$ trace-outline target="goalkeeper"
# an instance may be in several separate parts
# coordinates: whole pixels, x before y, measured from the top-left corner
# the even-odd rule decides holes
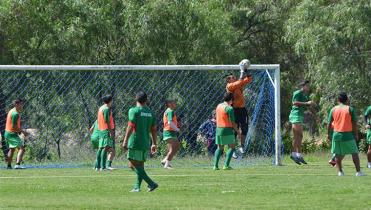
[[[248,71],[249,64],[249,60],[244,60],[239,63],[240,69],[240,75],[238,81],[233,74],[226,75],[226,81],[227,83],[226,88],[227,92],[233,93],[234,100],[233,105],[232,104],[235,117],[235,121],[237,125],[237,127],[241,133],[240,140],[241,147],[239,148],[239,152],[243,154],[245,153],[244,148],[245,139],[248,131],[248,115],[247,110],[245,107],[245,101],[243,91],[246,85],[252,81],[252,75]],[[235,154],[233,158],[238,158]],[[243,63],[247,61],[248,65],[245,63]]]

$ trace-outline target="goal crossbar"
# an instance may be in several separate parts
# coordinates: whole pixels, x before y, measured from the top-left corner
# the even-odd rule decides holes
[[[89,70],[87,71],[102,70],[238,70],[240,65],[0,65],[0,70],[43,70],[47,71],[58,70],[70,70],[74,71],[79,70]],[[279,64],[270,64],[268,65],[251,65],[248,69],[255,70],[273,70],[279,68]]]

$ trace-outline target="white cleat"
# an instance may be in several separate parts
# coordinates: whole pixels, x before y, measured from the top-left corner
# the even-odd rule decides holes
[[[15,165],[14,169],[26,169],[26,167],[19,165]]]
[[[235,160],[236,158],[237,160],[238,156],[235,151],[232,156]]]
[[[365,176],[367,175],[362,172],[363,171],[358,171],[360,172],[357,172],[355,176],[359,177],[361,176]]]
[[[343,171],[339,171],[338,174],[338,176],[344,176],[344,172]]]
[[[241,146],[238,150],[241,154],[245,154],[245,152],[243,148]]]
[[[129,192],[136,193],[140,192],[140,189],[136,188],[133,189]]]
[[[371,168],[371,163],[368,163],[367,168]]]
[[[116,170],[118,169],[113,167],[108,167],[107,169],[111,171]]]

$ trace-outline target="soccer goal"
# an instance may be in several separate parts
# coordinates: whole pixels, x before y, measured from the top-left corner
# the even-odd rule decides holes
[[[89,128],[96,119],[98,107],[102,104],[101,97],[108,92],[114,96],[113,111],[116,127],[116,141],[117,159],[124,155],[118,146],[122,139],[127,121],[127,113],[129,108],[135,105],[134,96],[136,91],[143,90],[149,95],[150,107],[156,114],[158,121],[160,138],[162,130],[162,116],[165,109],[164,104],[165,99],[169,98],[176,99],[178,104],[177,115],[181,122],[181,129],[180,138],[182,142],[182,147],[178,155],[179,162],[184,159],[190,162],[208,157],[208,147],[206,138],[199,138],[201,124],[211,118],[211,113],[221,101],[226,89],[226,82],[224,77],[228,72],[238,74],[239,66],[235,65],[1,65],[0,70],[0,128],[3,135],[6,115],[14,99],[21,98],[25,100],[24,112],[22,114],[22,124],[31,134],[26,141],[27,149],[25,161],[29,163],[38,162],[48,163],[71,162],[84,163],[94,159],[94,152],[91,148]],[[247,85],[244,91],[249,118],[249,129],[245,144],[246,156],[237,161],[243,163],[252,163],[260,159],[268,160],[275,165],[279,165],[281,153],[280,114],[280,69],[278,65],[250,65],[253,75],[253,81]],[[160,148],[158,156],[164,156],[165,143],[159,143]]]

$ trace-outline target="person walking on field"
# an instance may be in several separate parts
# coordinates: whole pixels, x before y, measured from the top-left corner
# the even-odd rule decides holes
[[[303,137],[303,133],[304,113],[308,106],[314,105],[314,102],[309,100],[310,82],[307,80],[298,85],[302,88],[293,93],[292,102],[292,108],[289,116],[289,120],[292,125],[292,129],[294,138],[292,145],[293,149],[290,157],[294,162],[300,165],[303,164],[307,164],[303,157],[301,153],[301,149]]]
[[[330,113],[328,117],[328,139],[332,138],[332,142],[331,153],[335,154],[336,166],[338,170],[338,176],[344,176],[344,172],[342,166],[342,160],[346,154],[351,154],[356,170],[356,176],[365,176],[365,174],[361,171],[360,167],[359,152],[356,143],[358,139],[357,119],[356,114],[354,108],[347,105],[348,101],[347,93],[341,92],[338,97],[338,105],[333,108]],[[333,125],[333,133],[331,138],[331,125]]]
[[[21,99],[17,99],[13,102],[14,108],[9,111],[7,117],[6,122],[5,135],[4,135],[7,145],[9,149],[7,159],[7,169],[12,169],[11,163],[12,163],[13,156],[16,149],[18,149],[16,164],[14,168],[17,169],[23,169],[26,167],[21,166],[21,162],[22,162],[25,151],[25,148],[24,143],[21,139],[19,135],[22,134],[27,137],[29,133],[21,129],[21,113],[23,110],[23,102]]]

